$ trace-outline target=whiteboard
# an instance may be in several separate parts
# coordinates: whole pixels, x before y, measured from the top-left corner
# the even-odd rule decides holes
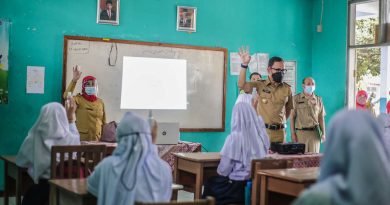
[[[208,131],[224,131],[225,127],[226,72],[227,56],[227,49],[223,48],[214,48],[195,46],[180,45],[144,42],[110,39],[73,36],[64,36],[63,93],[72,79],[72,68],[76,65],[81,65],[82,77],[89,75],[96,77],[98,81],[99,98],[103,99],[105,106],[107,121],[115,121],[119,122],[123,115],[127,111],[132,111],[146,117],[149,110],[126,110],[120,109],[121,95],[123,56],[177,59],[185,59],[187,62],[187,110],[153,110],[153,115],[156,120],[160,122],[180,122],[180,130],[185,132]],[[76,86],[75,93],[81,92],[81,78]],[[117,60],[114,66],[110,66],[108,60],[111,54],[111,65],[116,54]],[[145,78],[143,83],[154,83]],[[139,90],[143,88],[143,84],[139,84]],[[145,93],[145,95],[158,95],[151,93]]]

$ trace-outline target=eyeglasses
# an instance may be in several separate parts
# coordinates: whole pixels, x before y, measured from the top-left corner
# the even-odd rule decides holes
[[[275,72],[282,72],[284,75],[287,71],[287,69],[273,68],[270,69],[277,71]]]

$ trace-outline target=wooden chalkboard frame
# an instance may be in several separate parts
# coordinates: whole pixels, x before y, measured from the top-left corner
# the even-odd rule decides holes
[[[79,40],[97,42],[117,43],[126,44],[130,44],[152,46],[157,46],[166,47],[179,48],[199,50],[203,50],[220,51],[224,53],[224,60],[223,83],[223,90],[222,111],[222,123],[219,128],[180,128],[180,132],[221,132],[225,131],[225,122],[226,100],[226,88],[227,60],[228,52],[226,48],[209,47],[201,46],[185,45],[177,44],[173,44],[154,42],[148,42],[128,40],[118,39],[98,38],[94,37],[76,36],[70,36],[64,35],[63,59],[62,92],[63,94],[66,89],[66,83],[68,47],[68,40]]]

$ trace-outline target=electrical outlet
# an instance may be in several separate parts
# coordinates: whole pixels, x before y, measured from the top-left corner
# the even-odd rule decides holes
[[[322,26],[322,24],[318,24],[320,25],[317,25],[317,32],[322,32],[323,31]]]

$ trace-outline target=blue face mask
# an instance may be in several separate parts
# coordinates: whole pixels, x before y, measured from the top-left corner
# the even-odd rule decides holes
[[[87,95],[96,95],[96,87],[85,87],[85,91]]]
[[[309,94],[313,94],[313,93],[315,90],[315,86],[305,86],[304,91],[305,93]]]

